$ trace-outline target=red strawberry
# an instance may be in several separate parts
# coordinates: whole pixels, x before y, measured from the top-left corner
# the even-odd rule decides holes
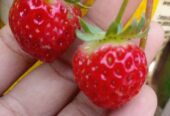
[[[65,4],[63,1],[59,0],[52,0],[52,4],[49,0],[15,0],[11,8],[9,16],[9,23],[13,33],[17,41],[24,51],[25,51],[35,57],[43,61],[50,62],[54,60],[62,54],[73,42],[75,38],[75,30],[80,27],[79,26],[78,16],[81,14],[79,8],[76,7],[72,5]]]
[[[146,37],[148,31],[147,27],[143,32],[143,27],[145,27],[145,19],[143,16],[139,22],[135,21],[131,24],[125,29],[122,28],[121,22],[121,18],[129,0],[124,0],[123,4],[116,20],[112,23],[106,33],[99,28],[86,23],[85,21],[81,20],[80,21],[83,31],[77,31],[77,36],[82,40],[87,41],[80,47],[79,47],[73,59],[73,67],[76,81],[81,89],[93,103],[104,108],[113,109],[118,107],[126,103],[131,99],[138,93],[145,81],[147,73],[147,63],[145,54],[142,49],[136,45],[130,44],[126,41],[130,39],[137,38],[142,38]]]
[[[99,106],[106,108],[113,109],[118,107],[130,100],[133,96],[137,94],[142,86],[145,80],[147,72],[147,64],[145,55],[143,51],[137,46],[129,44],[127,45],[119,45],[105,44],[90,53],[87,52],[90,51],[86,48],[91,47],[87,44],[84,44],[83,46],[79,48],[74,57],[73,66],[76,80],[80,88],[93,102]]]

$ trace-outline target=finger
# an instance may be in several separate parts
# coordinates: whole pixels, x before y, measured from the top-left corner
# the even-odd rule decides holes
[[[33,58],[32,58],[26,54],[20,49],[13,36],[8,26],[7,26],[0,30],[0,64],[0,94],[2,94],[13,82],[29,68],[34,62]]]
[[[56,115],[59,116],[76,116],[74,115],[79,116],[105,116],[107,112],[107,111],[103,109],[98,107],[92,103],[91,102],[83,93],[79,93],[77,97],[71,102],[60,112],[58,112],[60,113]]]
[[[73,81],[72,79],[73,77],[71,67],[63,63],[60,63],[63,61],[56,61],[55,64],[45,64],[41,66],[35,70],[26,77],[9,93],[3,98],[7,103],[14,104],[12,107],[16,112],[27,112],[29,116],[51,116],[55,114],[61,110],[74,96],[77,92],[78,91],[77,87]],[[19,104],[20,107],[23,107],[23,110],[16,111],[17,109],[14,107]]]
[[[110,113],[110,115],[108,116],[154,116],[155,110],[156,110],[157,102],[157,98],[153,90],[148,86],[144,86],[140,93],[131,101],[123,107]]]
[[[82,93],[77,96],[75,100],[74,100],[57,115],[60,116],[75,116],[73,115],[82,116],[106,116],[104,115],[111,116],[148,116],[153,116],[154,113],[157,105],[156,95],[155,94],[151,88],[147,86],[144,86],[139,94],[136,96],[129,102],[125,105],[119,109],[117,109],[114,111],[109,111],[102,109],[101,109],[90,102],[88,98],[83,95]]]
[[[158,24],[153,22],[152,24],[151,22],[151,27],[149,32],[146,46],[145,51],[148,62],[148,63],[152,63],[151,62],[161,49],[164,42],[165,41],[164,36],[164,32],[162,27]]]

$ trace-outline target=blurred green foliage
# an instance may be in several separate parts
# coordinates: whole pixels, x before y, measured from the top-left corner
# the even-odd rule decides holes
[[[158,97],[160,106],[163,107],[165,106],[170,97],[170,55],[169,55],[164,68],[164,71],[162,71],[162,77],[161,75],[160,80],[158,84]]]
[[[168,42],[168,43],[164,49],[159,61],[159,62],[155,71],[155,73],[153,77],[154,84],[158,87],[157,88],[158,102],[160,107],[161,105],[162,109],[166,104],[170,98],[170,42]]]

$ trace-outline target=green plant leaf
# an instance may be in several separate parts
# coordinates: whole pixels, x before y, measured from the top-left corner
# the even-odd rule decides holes
[[[76,2],[78,3],[74,3],[81,8],[87,9],[91,8],[90,7],[86,5],[81,3],[82,2]]]
[[[117,26],[117,34],[121,33],[123,29],[123,27],[121,23]]]
[[[131,25],[129,25],[124,31],[120,33],[120,35],[124,35],[129,34],[127,33],[134,31],[131,29],[133,29]]]
[[[105,37],[105,33],[100,33],[96,34],[90,33],[85,33],[81,31],[77,30],[76,33],[77,37],[82,40],[87,42],[90,41],[95,41],[103,39]]]
[[[138,24],[137,31],[138,32],[139,32],[144,28],[146,20],[145,17],[145,16],[144,14],[141,18],[141,19]]]
[[[127,27],[123,32],[118,35],[123,36],[128,36],[134,34],[138,33],[137,32],[137,27],[138,25],[136,19],[132,22],[132,24]]]
[[[134,30],[130,33],[137,33],[138,24],[136,19],[134,19],[131,26],[132,26],[132,30]]]
[[[128,35],[123,35],[122,38],[126,38],[124,39],[129,38],[129,41],[131,39],[138,38],[140,38],[138,39],[144,38],[148,35],[149,29],[144,30],[146,31],[140,33]]]
[[[91,33],[91,28],[90,30],[89,24],[88,24],[81,18],[79,18],[81,27],[82,27],[84,32],[89,33]]]
[[[88,25],[90,30],[92,31],[90,32],[95,34],[96,32],[96,34],[99,33],[103,33],[104,31],[100,28],[96,26],[90,25]]]
[[[94,41],[103,39],[105,36],[105,32],[103,30],[96,26],[91,25],[82,19],[80,17],[80,23],[83,30],[84,31],[77,30],[76,35],[77,33],[77,38],[78,36],[81,40],[86,41]]]
[[[82,8],[83,8],[87,9],[90,8],[90,7],[83,4],[82,4],[80,0],[63,0],[68,3],[74,4]]]
[[[105,32],[103,30],[96,26],[90,24],[85,21],[81,18],[80,19],[80,23],[83,29],[86,33],[95,33],[93,34],[98,33],[100,33]]]

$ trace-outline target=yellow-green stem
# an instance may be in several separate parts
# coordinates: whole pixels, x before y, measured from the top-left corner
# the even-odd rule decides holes
[[[46,3],[52,4],[54,1],[55,0],[45,0]]]
[[[109,34],[115,32],[116,29],[117,31],[117,24],[120,24],[124,13],[128,4],[129,0],[123,0],[123,2],[117,16],[115,20],[115,22],[114,20],[110,26],[107,31],[106,36],[111,35]]]
[[[147,4],[145,16],[146,16],[146,22],[143,30],[144,30],[149,27],[151,21],[152,15],[153,4],[153,0],[147,0]],[[143,38],[142,38],[140,42],[140,47],[144,49],[145,49],[146,44],[147,40],[147,37]]]
[[[120,22],[121,20],[127,5],[129,1],[130,0],[124,0],[120,9],[118,15],[115,20],[115,22],[121,23]]]

